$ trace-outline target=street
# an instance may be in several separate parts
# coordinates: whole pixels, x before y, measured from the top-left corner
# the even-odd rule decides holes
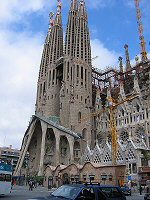
[[[47,190],[49,189],[42,187],[38,187],[33,189],[33,191],[29,191],[28,188],[29,187],[19,186],[15,186],[12,191],[12,193],[8,196],[4,196],[6,197],[2,196],[1,195],[0,200],[26,200],[30,198],[40,197],[44,197],[49,195],[50,191]],[[132,194],[132,196],[127,197],[127,200],[144,200],[144,195],[139,195],[139,193],[137,194]]]
[[[33,189],[33,191],[29,191],[28,188],[29,187],[21,186],[17,186],[13,187],[12,193],[10,195],[5,197],[3,196],[0,197],[0,200],[26,200],[30,198],[40,197],[44,197],[49,195],[50,191],[47,190],[49,189],[42,187],[38,187]]]

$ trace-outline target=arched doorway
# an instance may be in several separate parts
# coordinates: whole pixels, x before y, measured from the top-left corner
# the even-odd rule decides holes
[[[29,156],[29,161],[28,165],[29,169],[28,173],[29,177],[31,174],[32,176],[37,175],[39,169],[40,159],[39,159],[41,154],[41,150],[40,146],[41,148],[42,136],[42,131],[41,124],[40,120],[37,120],[35,127],[35,129],[31,140],[28,148]]]
[[[68,174],[66,172],[65,175],[64,173],[62,177],[63,183],[64,184],[69,184],[70,182],[70,178]]]

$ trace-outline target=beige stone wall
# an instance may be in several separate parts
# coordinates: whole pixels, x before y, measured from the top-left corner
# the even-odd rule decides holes
[[[89,175],[95,175],[94,182],[101,183],[99,184],[113,185],[117,186],[118,184],[118,180],[124,180],[125,176],[125,168],[127,168],[123,165],[117,166],[97,166],[91,163],[87,163],[83,166],[79,166],[79,165],[72,164],[68,166],[63,166],[63,170],[59,165],[56,169],[55,168],[52,172],[51,168],[46,168],[45,173],[46,179],[47,181],[48,176],[52,176],[54,185],[60,186],[62,184],[66,181],[66,176],[69,182],[68,183],[76,182],[75,176],[78,175],[80,176],[79,181],[84,182],[90,182]],[[103,180],[101,175],[105,175],[103,174],[107,175],[107,177],[105,181]],[[83,174],[85,178],[86,176],[86,180],[83,179]],[[47,185],[47,182],[44,182],[45,186]],[[112,180],[110,179],[112,176]]]

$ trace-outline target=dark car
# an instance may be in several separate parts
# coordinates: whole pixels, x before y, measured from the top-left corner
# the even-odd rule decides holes
[[[150,193],[146,193],[144,197],[144,200],[150,200]]]
[[[126,198],[119,188],[120,187],[110,186],[104,186],[96,184],[88,184],[90,185],[84,184],[73,184],[71,185],[64,185],[60,187],[52,193],[51,194],[50,196],[43,198],[37,198],[33,200],[37,200],[59,200],[66,199],[69,200],[126,200]]]
[[[121,191],[123,192],[125,196],[131,196],[131,189],[127,186],[123,186],[125,187],[121,187]]]

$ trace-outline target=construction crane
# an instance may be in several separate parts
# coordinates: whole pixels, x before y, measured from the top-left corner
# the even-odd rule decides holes
[[[142,61],[144,61],[148,60],[146,49],[146,45],[143,33],[144,31],[143,25],[142,22],[142,15],[140,9],[140,0],[134,0],[136,8],[137,21],[138,25],[138,29],[141,43],[140,42],[141,46],[141,51],[142,57]]]
[[[107,98],[107,95],[102,93],[103,94],[101,98],[102,102],[103,112],[109,111],[110,115],[110,127],[112,139],[112,165],[116,166],[118,155],[118,134],[116,122],[116,111],[118,106],[128,101],[130,101],[139,96],[138,94],[134,94],[130,96],[129,96],[123,100],[124,101],[119,102],[111,97],[109,95]],[[90,118],[91,117],[97,117],[101,112],[102,111],[99,111],[92,113],[86,116],[83,116],[81,119],[81,123],[86,120]],[[105,110],[105,107],[104,109],[106,101],[110,102],[109,103],[109,105]]]
[[[134,94],[121,101],[122,102],[117,102],[116,100],[111,97],[107,97],[107,99],[109,103],[110,104],[108,108],[109,108],[110,112],[110,125],[112,140],[112,164],[115,165],[116,165],[117,160],[118,156],[118,134],[116,122],[117,117],[116,116],[116,111],[118,106],[123,104],[124,103],[128,101],[130,101],[139,96],[137,95],[139,94]]]

